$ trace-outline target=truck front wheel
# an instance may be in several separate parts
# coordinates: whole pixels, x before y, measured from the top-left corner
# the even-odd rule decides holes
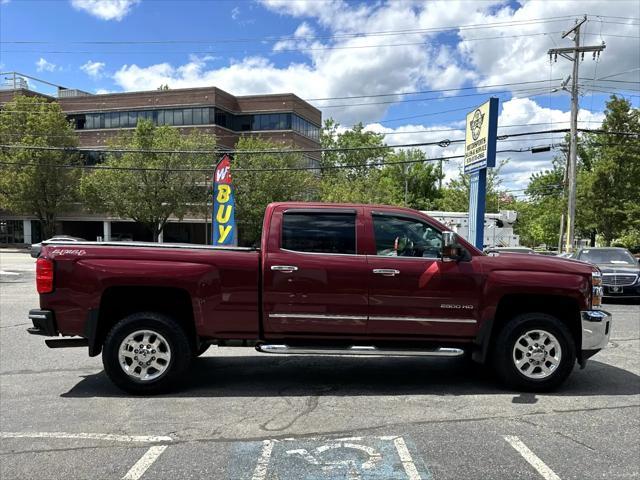
[[[501,380],[509,386],[520,390],[533,391],[547,391],[558,387],[572,371],[576,358],[576,349],[574,340],[567,326],[554,316],[544,313],[524,313],[516,316],[506,323],[497,336],[493,356],[494,367]]]
[[[170,317],[155,312],[139,312],[128,316],[117,323],[109,332],[105,340],[102,355],[103,364],[106,373],[113,383],[126,392],[134,394],[158,394],[174,388],[188,368],[192,354],[187,336],[183,329]]]

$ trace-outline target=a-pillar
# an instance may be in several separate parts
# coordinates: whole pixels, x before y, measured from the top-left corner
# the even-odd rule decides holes
[[[31,244],[32,242],[32,237],[31,220],[23,220],[23,234],[24,238],[23,241],[25,244]]]
[[[103,241],[110,241],[111,239],[111,222],[109,221],[103,221]]]

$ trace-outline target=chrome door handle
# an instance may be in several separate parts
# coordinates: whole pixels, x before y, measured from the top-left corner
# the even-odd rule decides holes
[[[395,276],[401,273],[400,272],[400,271],[396,269],[373,269],[373,273],[375,274],[379,274],[385,276]]]
[[[298,270],[297,266],[278,265],[274,265],[270,267],[272,271],[277,271],[285,273],[291,273]]]

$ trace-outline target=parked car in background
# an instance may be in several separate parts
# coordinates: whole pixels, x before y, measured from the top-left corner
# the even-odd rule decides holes
[[[573,253],[571,252],[564,252],[562,253],[558,253],[556,256],[560,258],[573,258]]]
[[[535,254],[534,250],[530,248],[526,247],[492,247],[485,249],[485,253],[489,255],[497,255],[501,253],[512,253],[531,254]]]
[[[603,275],[604,297],[633,297],[640,298],[640,266],[637,259],[626,249],[610,247],[611,248],[584,248],[578,251],[573,258],[593,264],[599,267]]]
[[[43,242],[51,243],[60,242],[68,243],[71,242],[82,242],[87,240],[82,238],[65,235],[57,235]],[[32,244],[30,250],[31,257],[35,258],[39,258],[42,248],[42,242],[38,243]]]
[[[113,234],[110,239],[110,241],[126,242],[130,242],[133,241],[133,236],[132,234],[124,233],[120,233],[116,234]]]

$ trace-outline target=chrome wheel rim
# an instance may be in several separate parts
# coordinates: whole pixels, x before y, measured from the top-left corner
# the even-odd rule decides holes
[[[515,343],[513,350],[513,358],[514,364],[519,373],[527,378],[539,380],[547,378],[555,372],[560,364],[562,357],[562,350],[559,342],[556,337],[547,331],[537,329],[528,331],[519,337]]]
[[[118,352],[120,366],[125,373],[136,381],[142,382],[146,382],[154,380],[162,376],[168,369],[171,359],[171,350],[169,344],[165,338],[157,332],[150,330],[138,330],[128,335],[121,343]]]

